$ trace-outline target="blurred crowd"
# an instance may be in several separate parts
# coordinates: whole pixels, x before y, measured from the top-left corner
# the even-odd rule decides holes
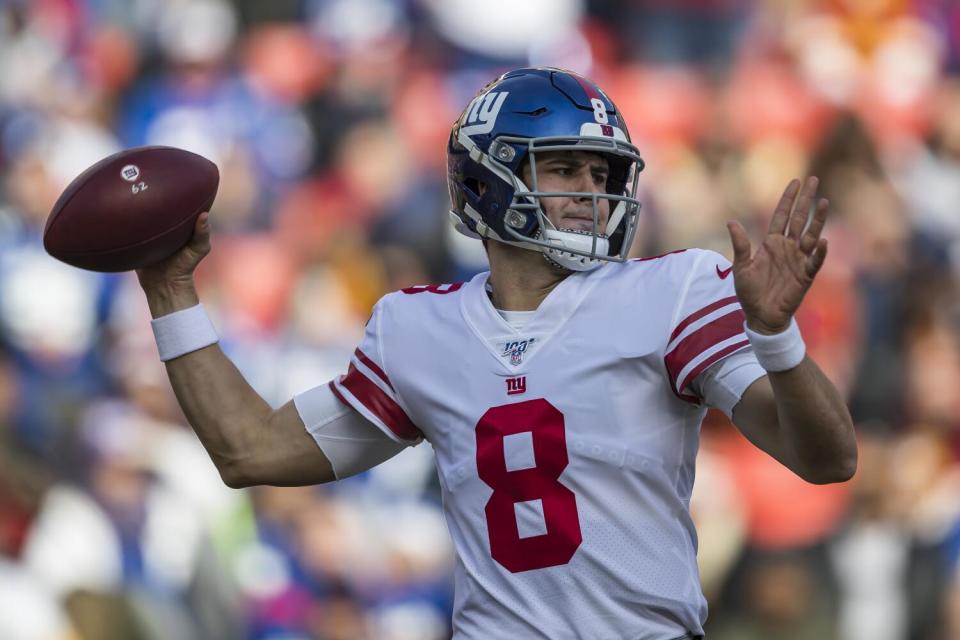
[[[450,637],[452,555],[428,443],[365,474],[328,487],[227,489],[176,406],[154,346],[146,306],[133,274],[92,274],[63,265],[45,255],[40,239],[46,217],[62,189],[87,166],[122,148],[155,143],[187,148],[217,162],[222,182],[212,213],[214,249],[197,274],[202,297],[222,335],[222,345],[254,387],[274,406],[344,371],[372,304],[385,292],[413,284],[460,281],[485,268],[481,244],[452,234],[446,211],[445,143],[451,123],[479,88],[503,70],[534,63],[565,67],[593,77],[621,107],[648,167],[641,176],[642,221],[635,257],[696,245],[731,255],[724,221],[738,218],[759,238],[788,179],[815,173],[832,205],[829,256],[798,317],[811,355],[848,398],[860,441],[860,470],[850,484],[809,486],[744,441],[719,413],[704,424],[693,510],[699,529],[702,579],[710,604],[710,640],[939,640],[960,637],[960,3],[948,0],[188,0],[0,0],[0,639],[430,640]]]

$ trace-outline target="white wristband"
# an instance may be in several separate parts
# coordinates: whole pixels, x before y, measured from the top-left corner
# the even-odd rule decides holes
[[[219,338],[201,303],[197,305],[151,320],[151,324],[159,351],[161,361],[167,361],[214,344],[218,342]]]
[[[771,372],[785,371],[793,368],[802,362],[805,356],[805,345],[798,326],[795,320],[791,318],[789,327],[781,333],[770,335],[761,334],[753,331],[744,323],[744,330],[760,364],[766,371]]]

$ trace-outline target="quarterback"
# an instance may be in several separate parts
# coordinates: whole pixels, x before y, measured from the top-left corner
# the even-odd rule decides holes
[[[826,257],[827,243],[821,236],[829,205],[816,197],[816,178],[789,183],[774,213],[768,233],[755,249],[742,226],[728,223],[734,262],[714,252],[691,248],[640,260],[627,259],[638,221],[637,183],[644,163],[615,104],[594,83],[564,69],[540,68],[508,72],[483,89],[454,124],[448,144],[448,178],[454,223],[458,230],[483,241],[491,269],[464,283],[412,287],[385,296],[377,303],[346,373],[273,409],[257,395],[223,354],[193,286],[193,270],[210,249],[209,224],[202,214],[190,245],[162,264],[137,272],[151,308],[158,347],[182,409],[230,487],[326,483],[370,468],[409,446],[428,440],[435,452],[448,526],[457,552],[454,638],[510,638],[667,640],[702,637],[707,611],[696,568],[697,537],[688,511],[701,422],[709,406],[722,410],[748,439],[809,483],[844,482],[855,473],[857,453],[851,418],[839,393],[807,355],[793,316]]]

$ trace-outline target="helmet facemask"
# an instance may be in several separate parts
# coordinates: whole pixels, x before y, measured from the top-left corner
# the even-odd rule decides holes
[[[542,252],[550,262],[568,270],[581,271],[593,269],[605,261],[621,262],[626,259],[636,231],[640,204],[635,197],[639,172],[643,167],[643,161],[631,143],[605,137],[556,137],[522,138],[502,136],[491,145],[491,156],[505,160],[516,150],[515,144],[526,147],[524,161],[530,170],[531,182],[529,186],[516,174],[511,173],[514,195],[504,219],[504,228],[509,237],[501,240]],[[540,189],[537,170],[537,153],[572,151],[595,153],[604,156],[608,160],[609,170],[606,193],[544,191]],[[589,230],[559,229],[546,215],[543,199],[559,197],[590,199],[594,225]],[[609,213],[606,224],[601,228],[600,202],[608,201]],[[522,230],[531,228],[529,216],[536,216],[534,234],[524,235]],[[503,178],[503,171],[496,171]]]

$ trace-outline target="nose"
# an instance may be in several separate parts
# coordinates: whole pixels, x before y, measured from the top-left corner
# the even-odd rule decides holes
[[[596,193],[600,193],[604,191],[603,186],[596,183],[593,178],[593,174],[589,170],[578,172],[577,179],[574,190],[590,194]],[[588,196],[580,196],[580,199],[588,201],[592,200],[592,198]]]
[[[593,194],[606,194],[605,185],[595,181],[593,175],[589,168],[585,168],[585,170],[577,173],[577,178],[575,184],[571,185],[572,189],[584,194],[573,198],[579,210],[583,207],[587,207],[586,211],[593,217]],[[601,228],[605,226],[608,219],[610,202],[605,197],[596,198],[597,206],[598,223]]]

